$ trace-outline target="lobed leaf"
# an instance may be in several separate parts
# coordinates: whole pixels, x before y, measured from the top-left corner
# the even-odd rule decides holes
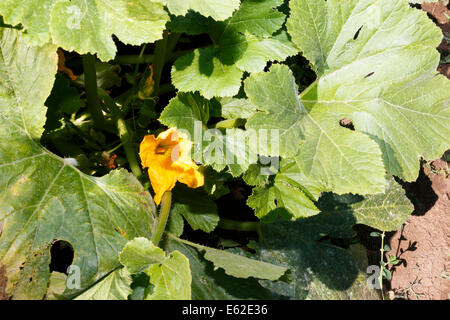
[[[284,15],[275,8],[282,3],[277,0],[244,0],[239,8],[232,17],[224,22],[216,22],[212,20],[190,16],[173,20],[169,27],[174,31],[185,32],[189,34],[208,33],[215,45],[193,51],[194,52],[178,59],[175,63],[172,70],[172,82],[179,90],[185,92],[198,91],[209,100],[213,97],[230,97],[237,94],[241,85],[241,80],[245,72],[255,72],[263,70],[268,61],[283,60],[297,52],[285,32],[280,29],[285,19]]]
[[[343,118],[351,120],[356,130],[371,138],[382,152],[384,166],[389,173],[407,181],[415,181],[419,172],[419,158],[432,159],[440,157],[449,147],[450,135],[450,82],[436,71],[439,61],[439,55],[436,49],[442,38],[442,34],[425,13],[409,7],[407,0],[376,0],[326,1],[292,0],[291,5],[291,15],[287,24],[293,41],[314,66],[319,78],[300,98],[311,115],[327,115],[329,125],[337,126],[338,121]],[[323,161],[324,156],[311,157],[319,147],[317,139],[302,149],[298,158],[299,164],[309,173],[327,166],[316,162]],[[340,138],[340,143],[349,148],[365,145],[365,149],[376,150],[370,144],[362,142],[359,146],[353,134],[351,139]],[[380,177],[381,171],[361,157],[356,166],[364,171],[370,167],[379,174],[375,183],[381,183]],[[375,191],[357,183],[355,185],[368,192]],[[336,162],[347,162],[340,155]],[[355,173],[351,166],[348,162],[347,170]],[[331,152],[333,159],[337,153]],[[366,171],[364,176],[371,175]]]
[[[191,298],[191,283],[192,279],[190,270],[189,261],[183,254],[178,251],[173,251],[167,256],[161,248],[155,246],[149,239],[142,238],[136,238],[128,243],[119,255],[121,263],[132,273],[138,273],[144,270],[150,277],[150,282],[153,286],[152,290],[145,299],[149,300],[186,300]]]
[[[150,196],[133,176],[124,170],[117,170],[102,178],[95,178],[82,173],[67,160],[54,155],[39,144],[45,121],[45,100],[51,91],[57,67],[56,46],[47,45],[40,48],[27,46],[19,31],[3,28],[0,32],[0,203],[0,219],[3,229],[0,239],[0,259],[5,266],[8,280],[7,293],[15,299],[42,299],[45,295],[50,275],[50,249],[55,240],[64,240],[70,243],[75,251],[72,265],[80,268],[80,288],[65,291],[65,296],[72,296],[87,288],[119,266],[117,254],[130,238],[148,236],[153,224],[154,204]]]
[[[137,45],[147,42],[153,42],[161,38],[169,17],[165,11],[162,3],[158,0],[95,0],[91,1],[79,0],[36,0],[24,1],[6,0],[0,2],[0,13],[4,18],[5,22],[15,25],[21,23],[24,27],[24,36],[30,45],[41,45],[51,42],[69,51],[76,51],[81,54],[88,53],[96,53],[101,60],[108,61],[115,57],[116,47],[112,38],[113,33],[125,44]]]

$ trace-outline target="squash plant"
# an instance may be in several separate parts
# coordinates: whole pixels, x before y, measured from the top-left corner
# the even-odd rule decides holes
[[[0,1],[0,43],[0,262],[7,278],[6,295],[15,299],[377,299],[377,292],[368,286],[364,251],[346,249],[324,239],[352,239],[356,235],[352,227],[359,223],[383,231],[395,230],[405,222],[413,209],[398,181],[413,181],[418,177],[421,159],[430,160],[440,157],[450,145],[450,83],[437,72],[441,32],[424,13],[412,7],[406,0],[220,0],[70,0]],[[229,181],[244,181],[253,191],[247,202],[259,222],[232,221],[218,214],[217,200],[229,192]],[[226,251],[217,244],[216,228],[256,231],[260,240],[246,243],[247,249],[231,244]],[[52,247],[62,240],[73,249],[73,260],[67,273],[52,270]],[[203,244],[192,240],[193,230],[202,230]],[[121,54],[134,46],[142,46],[138,55]]]

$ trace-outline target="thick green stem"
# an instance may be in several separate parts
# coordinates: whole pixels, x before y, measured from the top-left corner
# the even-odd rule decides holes
[[[145,54],[143,55],[124,55],[118,56],[110,63],[115,64],[127,65],[144,64],[152,64],[155,59],[155,55]],[[182,56],[193,52],[193,50],[180,50],[171,54],[169,58],[167,58],[166,62],[171,61],[173,61]]]
[[[237,231],[250,232],[257,232],[259,227],[259,222],[248,222],[238,221],[226,219],[221,219],[219,222],[218,227],[225,230]]]
[[[118,132],[119,137],[123,145],[128,162],[133,173],[139,180],[143,181],[143,174],[136,155],[137,154],[132,142],[132,135],[125,121],[122,116],[121,112],[112,98],[102,89],[98,89],[98,94],[104,102],[110,111],[113,118],[116,124]]]
[[[102,111],[98,96],[97,87],[97,82],[95,62],[95,58],[92,54],[87,54],[82,57],[84,73],[85,81],[85,90],[87,99],[88,109],[96,126],[101,129],[105,129],[105,120]]]
[[[260,222],[248,222],[238,221],[226,219],[221,219],[219,222],[218,227],[225,230],[237,231],[246,232],[257,232],[259,241],[263,240],[262,239],[261,225]]]
[[[166,62],[167,53],[168,45],[168,31],[166,28],[163,35],[163,39],[158,41],[156,44],[154,59],[153,63],[154,79],[154,96],[158,96],[158,93],[160,85],[162,74],[163,69]]]
[[[380,271],[379,280],[382,298],[384,300],[383,286],[383,282],[384,264],[384,243],[385,233],[383,230],[383,232],[381,235],[381,246],[380,253],[381,251],[380,267]]]
[[[171,191],[166,191],[163,196],[160,207],[160,212],[158,217],[157,224],[152,236],[152,241],[154,245],[158,246],[159,243],[166,228],[167,223],[169,216],[171,208]]]
[[[158,97],[161,83],[163,69],[168,59],[172,54],[172,52],[175,48],[178,41],[180,37],[180,34],[171,34],[170,37],[167,28],[163,35],[163,39],[158,41],[155,48],[153,64],[154,78],[154,91],[153,95]]]
[[[147,55],[124,55],[118,56],[111,62],[114,64],[119,64],[124,65],[131,64],[129,65],[138,64],[150,64],[152,63],[154,59],[154,55],[150,55],[146,54]]]

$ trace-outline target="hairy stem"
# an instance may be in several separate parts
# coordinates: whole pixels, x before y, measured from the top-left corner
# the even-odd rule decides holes
[[[105,129],[105,120],[102,111],[98,96],[97,87],[97,83],[95,61],[95,57],[90,54],[85,54],[82,58],[85,80],[85,90],[87,99],[88,109],[96,126],[101,129]]]
[[[384,262],[384,243],[385,233],[383,230],[383,233],[381,235],[381,246],[380,253],[381,251],[380,266],[380,271],[379,280],[382,298],[384,300],[385,300],[383,290],[383,280]]]
[[[238,221],[227,219],[221,219],[219,222],[218,227],[225,230],[237,231],[248,232],[257,232],[259,241],[263,240],[262,239],[261,225],[260,222],[248,222]]]
[[[181,35],[176,33],[169,36],[168,30],[166,29],[163,35],[163,39],[157,42],[154,54],[153,66],[154,74],[154,91],[153,95],[158,96],[160,92],[159,91],[160,88],[163,69],[165,65],[168,60],[167,57],[170,57]]]
[[[171,200],[172,196],[171,191],[166,191],[163,196],[160,207],[160,212],[158,217],[157,224],[152,236],[152,241],[154,245],[158,246],[159,243],[166,228],[167,223],[169,216],[171,208]]]
[[[128,162],[133,173],[142,183],[143,179],[143,174],[137,158],[137,154],[132,142],[132,137],[133,135],[130,131],[125,121],[122,116],[121,112],[112,98],[102,89],[98,89],[98,94],[104,102],[110,111],[116,125],[118,132],[119,137],[123,145]]]

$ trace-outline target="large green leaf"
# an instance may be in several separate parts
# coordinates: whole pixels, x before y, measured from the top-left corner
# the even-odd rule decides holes
[[[394,231],[400,228],[402,224],[407,221],[414,209],[413,206],[406,196],[404,191],[400,184],[395,181],[393,177],[389,177],[387,181],[384,194],[369,195],[364,197],[350,194],[340,196],[333,194],[326,194],[321,197],[317,206],[322,211],[321,216],[316,223],[321,224],[326,224],[328,220],[337,219],[347,219],[344,217],[351,217],[353,224],[362,224],[367,225],[382,231]]]
[[[337,127],[339,120],[345,118],[352,120],[356,130],[365,134],[378,144],[378,148],[382,151],[385,168],[390,173],[408,181],[416,180],[419,170],[419,158],[432,159],[438,158],[449,147],[450,135],[450,82],[436,71],[439,61],[439,53],[435,50],[442,38],[442,33],[423,12],[409,7],[407,0],[372,0],[328,1],[295,0],[291,2],[291,15],[288,21],[288,29],[293,41],[314,66],[319,78],[302,96],[302,102],[313,118],[327,119],[315,121],[328,127]],[[308,139],[298,158],[299,163],[309,174],[319,169],[329,174],[330,165],[324,159],[325,148],[328,148],[328,157],[337,163],[345,163],[345,172],[358,175],[342,155],[333,150],[333,146],[327,143],[331,140],[314,127],[303,133],[315,134],[322,139]],[[352,161],[354,167],[365,174],[357,178],[363,183],[355,183],[355,188],[361,188],[363,192],[376,191],[376,187],[368,189],[364,179],[373,176],[368,170],[375,172],[378,176],[373,182],[374,187],[381,182],[379,167],[375,167],[375,162],[359,156],[357,162]],[[340,137],[338,141],[345,148],[355,147],[360,152],[364,142],[364,149],[376,151],[371,145],[360,140],[356,134],[347,133],[348,139]],[[348,180],[343,176],[342,183]]]
[[[296,171],[296,167],[294,163],[282,163],[280,170],[272,181],[268,181],[264,185],[256,187],[246,203],[254,209],[256,216],[262,219],[264,218],[266,222],[273,220],[279,214],[288,219],[296,219],[315,215],[321,212],[316,207],[314,202],[318,199],[320,192],[314,193],[314,186],[309,184],[307,179],[301,174]],[[254,175],[261,176],[260,172]]]
[[[268,61],[279,60],[281,61],[297,52],[284,31],[279,31],[285,19],[284,15],[275,8],[283,2],[278,0],[244,0],[239,10],[235,12],[231,18],[224,22],[217,22],[193,15],[183,18],[173,19],[169,26],[173,31],[186,32],[191,34],[202,33],[208,33],[215,45],[209,47],[198,49],[191,53],[180,58],[176,61],[172,70],[172,81],[179,90],[185,92],[198,91],[207,98],[218,97],[230,97],[237,94],[241,85],[241,80],[245,72],[257,72],[263,70]]]
[[[245,83],[245,90],[250,100],[260,111],[248,119],[247,129],[262,130],[275,130],[279,132],[279,154],[273,153],[278,148],[270,147],[271,153],[266,156],[280,156],[292,157],[300,151],[298,162],[302,172],[324,191],[329,190],[340,194],[353,192],[361,194],[378,193],[384,191],[385,173],[380,151],[376,143],[368,136],[358,132],[353,132],[339,125],[339,120],[346,116],[339,111],[325,106],[308,110],[297,97],[298,89],[293,74],[286,65],[273,65],[270,72],[253,74]],[[265,154],[260,149],[259,154]]]
[[[260,259],[291,268],[290,281],[280,281],[276,282],[260,281],[263,286],[280,295],[287,296],[293,299],[309,299],[330,300],[353,299],[379,299],[376,291],[367,287],[365,270],[359,261],[355,259],[350,252],[335,246],[315,241],[303,233],[302,221],[295,222],[281,222],[269,225],[264,225],[262,229],[263,235],[263,242],[254,245]]]
[[[211,17],[216,20],[224,20],[230,17],[235,10],[239,7],[240,0],[224,0],[220,1],[210,0],[161,0],[161,2],[166,4],[169,8],[170,12],[176,15],[186,15],[189,10],[193,10],[201,14],[206,17]]]
[[[146,298],[149,300],[186,300],[191,298],[191,275],[189,261],[183,254],[176,250],[172,252],[167,256],[161,248],[155,246],[150,240],[141,237],[133,240],[128,243],[120,254],[120,262],[132,273],[137,273],[144,270],[150,277],[150,282],[153,286],[152,290]]]
[[[121,268],[114,271],[110,274],[81,295],[77,296],[75,300],[127,300],[132,291],[130,287],[132,282],[132,279],[130,274],[126,268]]]
[[[239,278],[248,278],[252,277],[258,279],[264,279],[273,281],[279,279],[287,272],[287,268],[264,262],[252,259],[239,255],[222,250],[215,249],[177,238],[171,235],[169,235],[173,240],[181,242],[196,248],[200,252],[205,252],[204,258],[209,261],[213,262],[216,269],[222,268],[227,275],[233,276]]]
[[[192,228],[194,230],[201,230],[208,233],[213,231],[217,226],[220,219],[217,210],[217,205],[208,195],[208,194],[201,189],[190,189],[180,184],[173,192],[173,196],[175,202],[170,213],[183,216]]]
[[[160,0],[94,0],[90,1],[80,0],[33,0],[27,1],[5,0],[0,2],[0,13],[4,18],[6,23],[23,25],[30,44],[37,45],[42,45],[51,41],[55,44],[69,51],[75,50],[79,53],[97,53],[100,59],[106,61],[114,58],[116,49],[112,36],[113,33],[124,43],[135,45],[147,42],[153,42],[161,38],[165,25],[169,18]]]
[[[72,295],[88,287],[119,266],[117,254],[127,241],[137,236],[148,236],[153,224],[154,205],[150,196],[133,176],[124,170],[119,170],[99,179],[85,175],[72,165],[73,161],[61,158],[44,149],[39,143],[45,120],[45,100],[51,91],[57,66],[56,46],[48,45],[41,48],[31,47],[26,44],[18,31],[3,28],[0,32],[0,201],[0,221],[3,227],[0,244],[0,261],[6,266],[8,281],[8,294],[15,298],[40,299],[44,297],[49,279],[50,249],[54,240],[64,240],[70,243],[74,250],[73,266],[79,267],[81,278],[80,289],[67,290],[66,295]]]
[[[212,263],[204,259],[198,249],[168,237],[165,243],[166,249],[169,251],[177,250],[184,254],[189,260],[192,274],[192,299],[197,300],[210,300],[251,299],[263,300],[274,299],[279,299],[280,296],[271,292],[260,285],[257,280],[253,278],[243,279],[226,275],[223,269],[216,269]]]

